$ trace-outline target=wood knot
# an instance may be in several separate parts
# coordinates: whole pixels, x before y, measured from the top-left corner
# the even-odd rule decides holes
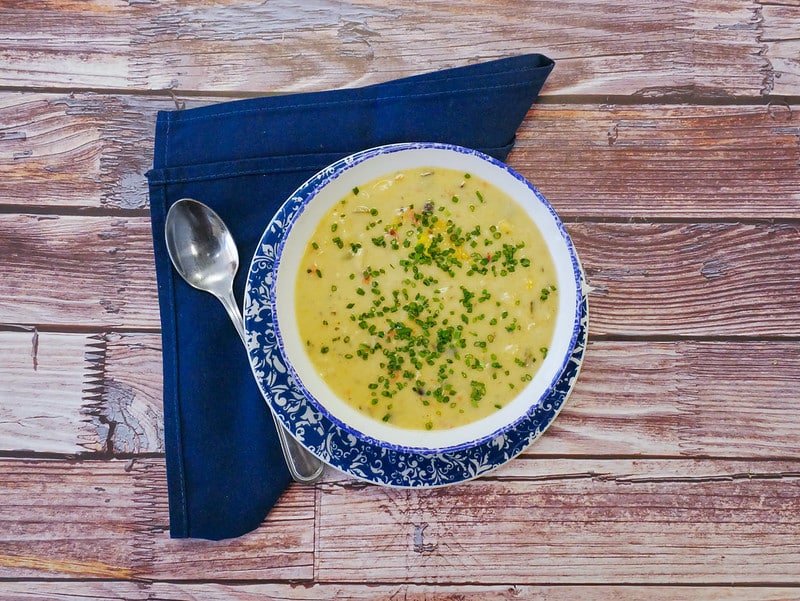
[[[435,552],[438,547],[438,543],[433,543],[425,542],[424,532],[428,525],[426,522],[418,525],[414,525],[413,540],[413,548],[414,552],[422,554],[429,554]]]
[[[618,138],[619,132],[618,124],[615,123],[608,129],[607,134],[608,145],[610,146],[614,145]]]

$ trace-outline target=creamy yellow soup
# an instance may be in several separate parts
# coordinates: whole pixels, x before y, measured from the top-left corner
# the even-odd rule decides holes
[[[555,266],[539,231],[524,209],[502,191],[472,174],[439,168],[421,168],[396,172],[354,188],[322,218],[305,251],[297,279],[296,312],[300,334],[313,366],[336,394],[363,414],[402,428],[428,430],[447,429],[475,421],[505,406],[532,378],[551,344],[558,303]]]

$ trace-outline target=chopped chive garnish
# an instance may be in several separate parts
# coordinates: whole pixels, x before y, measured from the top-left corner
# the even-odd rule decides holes
[[[352,397],[368,405],[362,409],[379,420],[402,426],[402,415],[393,409],[393,404],[411,400],[426,412],[415,427],[431,431],[443,426],[438,417],[469,413],[471,404],[482,414],[501,408],[511,391],[532,379],[537,364],[547,355],[547,349],[526,338],[530,323],[543,318],[537,310],[538,303],[549,299],[557,287],[541,283],[531,290],[531,272],[511,278],[515,272],[533,267],[533,256],[517,232],[525,232],[511,212],[501,220],[485,203],[484,195],[470,182],[471,174],[455,172],[450,192],[438,193],[391,184],[398,203],[392,208],[377,191],[350,203],[354,208],[346,211],[337,205],[309,243],[307,253],[315,252],[302,267],[313,279],[303,278],[304,298],[316,294],[314,276],[336,281],[329,286],[330,307],[319,308],[325,317],[316,321],[321,338],[313,336],[306,342],[312,355],[329,354],[334,361],[364,360],[364,365],[350,367],[373,374]],[[442,176],[439,171],[420,170],[415,173],[432,184]],[[351,188],[355,197],[361,192],[358,186]],[[374,207],[364,206],[368,196]],[[356,301],[354,294],[365,299]]]

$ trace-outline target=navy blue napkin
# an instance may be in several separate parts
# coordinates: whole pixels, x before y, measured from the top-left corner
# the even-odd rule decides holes
[[[164,425],[171,536],[219,539],[238,536],[258,527],[290,482],[269,411],[253,379],[245,351],[222,306],[211,295],[192,289],[172,270],[164,240],[164,221],[170,204],[189,196],[210,205],[227,223],[236,238],[242,264],[234,288],[240,304],[250,259],[270,217],[298,186],[323,167],[351,153],[381,144],[416,141],[444,142],[474,148],[503,161],[512,148],[516,131],[555,64],[546,56],[531,54],[414,76],[367,87],[249,99],[187,110],[160,112],[157,118],[153,169],[148,172],[152,226],[162,328],[164,389]]]

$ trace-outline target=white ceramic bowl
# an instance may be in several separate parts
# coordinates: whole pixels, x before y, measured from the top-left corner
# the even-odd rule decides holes
[[[426,454],[460,450],[481,444],[513,428],[552,392],[575,346],[579,325],[579,309],[582,297],[580,267],[573,245],[563,225],[550,205],[526,179],[503,163],[474,150],[442,144],[400,144],[374,148],[343,159],[318,174],[298,190],[292,198],[303,205],[285,225],[285,235],[278,247],[274,270],[273,303],[277,344],[290,372],[310,404],[351,435],[382,447]],[[306,352],[298,330],[295,314],[295,281],[306,246],[319,221],[332,206],[354,188],[380,176],[400,170],[426,166],[452,169],[468,172],[498,187],[518,202],[538,226],[548,246],[556,268],[559,306],[553,339],[548,352],[533,378],[506,406],[485,418],[453,429],[432,431],[403,429],[370,418],[360,413],[338,397],[318,374]]]

